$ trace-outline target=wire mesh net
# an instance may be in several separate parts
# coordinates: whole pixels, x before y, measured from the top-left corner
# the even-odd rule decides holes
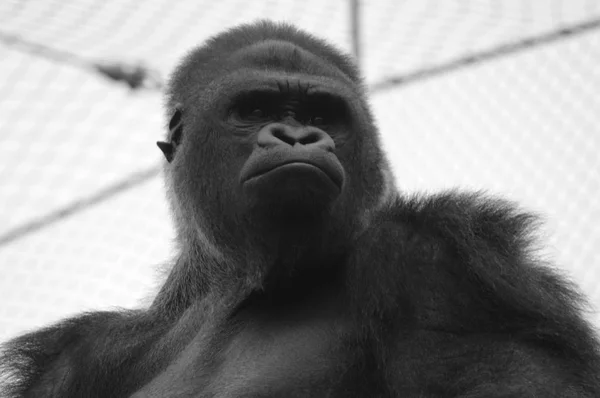
[[[352,31],[349,1],[296,0],[292,1],[184,1],[4,0],[0,5],[0,190],[0,339],[76,312],[116,306],[132,307],[145,302],[161,278],[161,265],[170,262],[173,235],[158,169],[160,154],[153,143],[163,135],[161,83],[184,52],[222,29],[260,18],[289,21],[350,51]],[[360,12],[360,62],[372,93],[372,105],[400,188],[406,192],[433,191],[454,186],[488,190],[515,200],[545,216],[544,254],[580,284],[594,306],[600,305],[600,256],[596,247],[600,237],[600,111],[600,2],[560,0],[452,1],[391,1],[363,2]],[[600,321],[595,312],[589,318]]]

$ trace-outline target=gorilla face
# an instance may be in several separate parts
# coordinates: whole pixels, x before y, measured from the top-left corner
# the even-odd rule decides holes
[[[319,213],[330,206],[341,194],[344,188],[345,170],[336,154],[336,144],[341,147],[344,140],[351,133],[346,103],[343,98],[308,81],[275,80],[269,90],[264,88],[244,93],[234,100],[228,121],[236,131],[249,137],[252,144],[252,150],[239,173],[239,181],[244,198],[253,212],[259,208],[278,210],[279,215],[293,213]]]
[[[269,231],[288,231],[298,225],[313,225],[323,234],[331,236],[334,229],[353,232],[360,218],[380,201],[387,182],[384,175],[386,165],[378,145],[377,135],[361,92],[360,84],[339,69],[292,42],[268,41],[244,46],[225,54],[209,47],[192,53],[176,72],[172,80],[173,93],[170,106],[173,111],[170,126],[169,143],[158,143],[170,164],[167,168],[167,179],[174,197],[173,206],[181,224],[193,220],[194,224],[210,234],[239,234],[239,239],[246,239],[249,229],[255,229],[264,224]]]
[[[295,76],[282,75],[276,77],[266,76],[249,84],[248,80],[238,81],[236,93],[221,94],[231,99],[224,104],[216,104],[219,109],[209,113],[214,116],[219,115],[219,120],[213,120],[212,134],[207,140],[203,153],[209,150],[222,155],[220,162],[229,165],[225,173],[229,180],[227,196],[236,197],[238,210],[244,214],[259,214],[264,217],[289,221],[290,217],[326,215],[345,190],[346,172],[342,162],[345,144],[353,135],[350,107],[343,95],[332,86],[307,77],[299,78]],[[196,131],[197,136],[207,131]]]

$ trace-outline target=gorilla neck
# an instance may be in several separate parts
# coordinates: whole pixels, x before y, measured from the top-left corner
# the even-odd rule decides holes
[[[262,292],[276,296],[302,289],[313,291],[320,285],[326,286],[340,270],[339,264],[343,263],[340,253],[344,253],[351,246],[357,227],[353,222],[358,221],[356,217],[299,218],[291,216],[284,219],[251,219],[223,220],[208,234],[189,223],[180,225],[178,233],[180,253],[172,270],[154,302],[155,307],[176,316],[196,301],[208,295],[212,297],[237,292],[241,300],[255,292]]]
[[[289,218],[261,223],[253,222],[246,236],[247,252],[252,254],[253,262],[261,269],[265,270],[264,277],[274,282],[277,281],[282,282],[299,274],[318,270],[322,271],[331,266],[342,249],[347,239],[338,232],[344,229],[335,228],[335,223],[326,222],[321,218]]]
[[[345,236],[340,231],[348,230],[347,226],[335,226],[330,223],[313,220],[296,220],[290,219],[278,221],[259,222],[253,220],[243,223],[243,227],[233,228],[224,228],[222,234],[214,237],[214,244],[210,244],[203,236],[195,236],[194,240],[184,245],[177,265],[179,277],[183,281],[178,285],[185,286],[184,280],[194,279],[204,292],[208,290],[228,292],[233,289],[250,291],[297,287],[320,280],[325,281],[336,270],[340,255],[350,244],[350,236]]]
[[[264,257],[267,262],[266,266],[283,270],[294,272],[300,269],[306,269],[320,264],[319,268],[324,266],[341,252],[349,245],[350,236],[341,232],[350,230],[341,217],[323,216],[310,216],[304,213],[290,215],[260,222],[256,219],[249,221],[247,235],[252,237],[249,250],[256,253],[260,257]]]

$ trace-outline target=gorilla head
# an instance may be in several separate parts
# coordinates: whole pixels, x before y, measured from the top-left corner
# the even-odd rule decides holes
[[[189,54],[173,74],[169,87],[168,108],[170,120],[168,142],[159,144],[167,159],[166,174],[181,244],[188,249],[211,254],[216,258],[245,262],[247,269],[259,261],[261,270],[282,262],[292,262],[295,268],[330,260],[366,227],[371,213],[382,204],[393,190],[389,170],[380,149],[375,127],[363,94],[362,82],[354,65],[349,59],[325,43],[290,26],[265,22],[239,27],[215,37]]]

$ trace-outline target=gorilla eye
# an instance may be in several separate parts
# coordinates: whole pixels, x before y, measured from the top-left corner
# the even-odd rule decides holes
[[[274,115],[274,110],[272,105],[265,101],[258,100],[255,98],[251,98],[239,102],[234,106],[233,113],[238,120],[242,122],[258,122],[266,120],[270,118]]]
[[[315,116],[311,118],[311,124],[316,126],[323,125],[327,122],[326,121],[324,117],[319,116]]]
[[[257,108],[252,111],[249,116],[250,116],[253,118],[258,118],[256,119],[264,118],[265,116],[265,112],[263,109]]]
[[[331,125],[346,122],[349,118],[348,104],[346,102],[344,98],[335,94],[325,93],[319,93],[312,96],[306,110],[307,114],[309,115],[308,122],[315,126],[320,126]]]
[[[238,121],[248,123],[259,122],[267,120],[272,114],[266,106],[257,106],[255,102],[252,104],[240,104],[235,107],[234,114]]]
[[[270,118],[275,114],[276,103],[270,93],[245,93],[239,96],[233,105],[232,114],[238,122],[247,123],[260,122],[265,121]]]
[[[263,121],[269,118],[273,113],[266,107],[262,106],[258,107],[255,105],[252,106],[242,106],[238,111],[238,115],[241,121],[254,122],[258,122]]]

